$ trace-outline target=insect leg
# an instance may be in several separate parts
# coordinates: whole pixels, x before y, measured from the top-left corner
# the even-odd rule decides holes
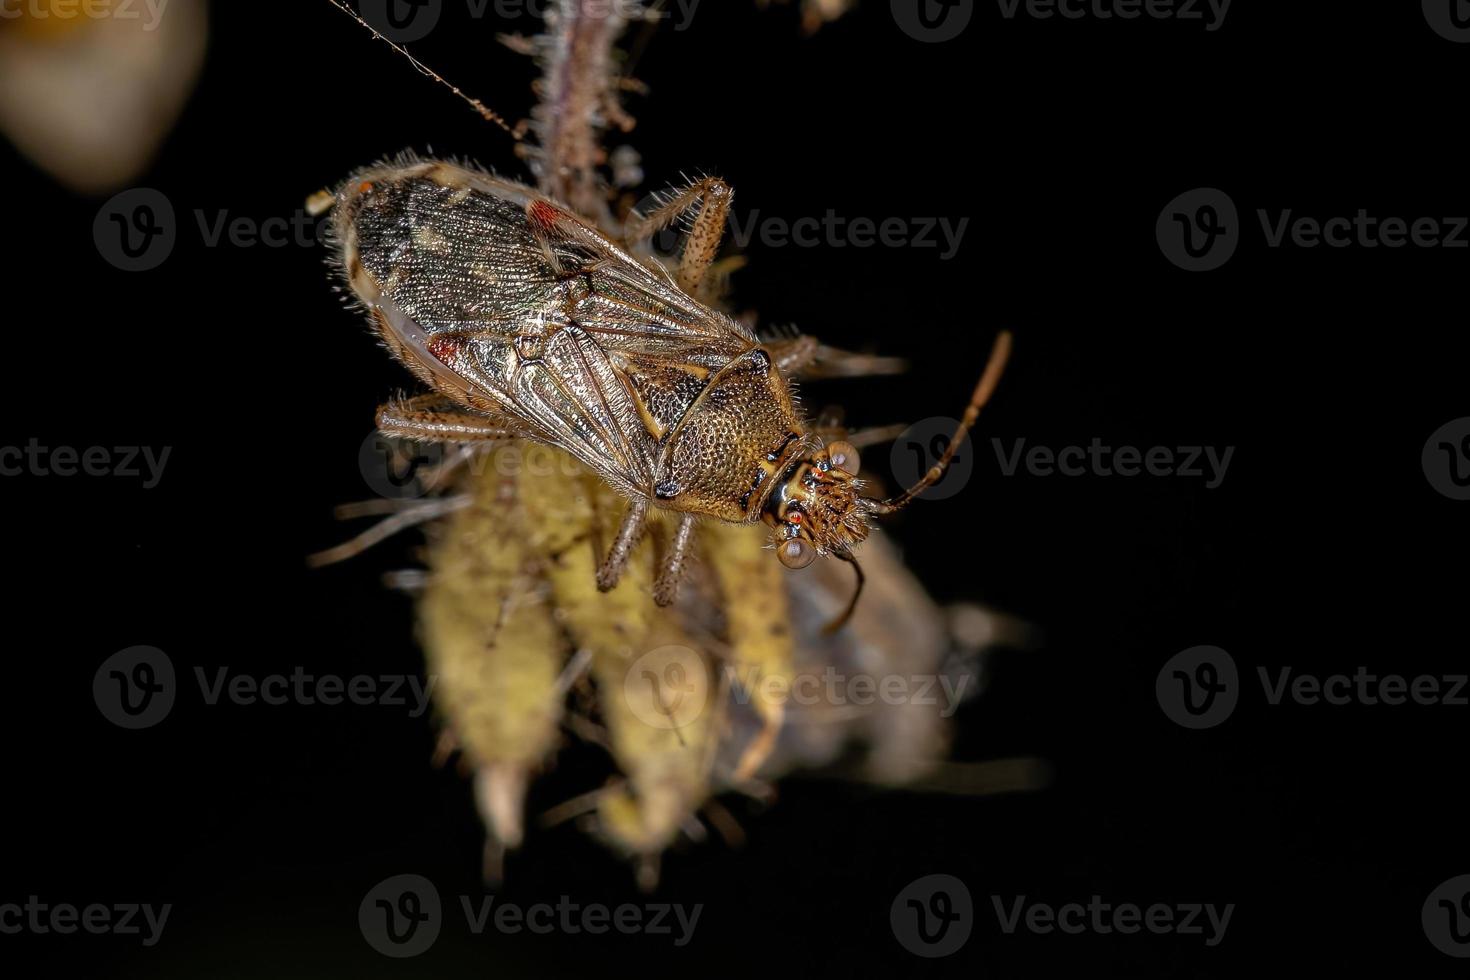
[[[869,428],[847,433],[845,437],[846,441],[856,449],[861,449],[894,441],[910,427],[903,423],[895,423],[889,425]]]
[[[510,419],[467,409],[443,395],[429,393],[387,403],[378,409],[375,421],[380,432],[387,436],[425,441],[454,442],[489,442],[529,436],[527,430]]]
[[[790,339],[770,342],[764,345],[783,376],[794,377],[815,360],[820,346],[816,338],[808,335],[801,335]]]
[[[707,177],[692,183],[649,214],[630,224],[628,230],[629,244],[640,241],[670,225],[698,205],[698,209],[689,225],[676,275],[677,284],[690,295],[701,296],[706,276],[719,249],[733,196],[733,189],[720,178]]]
[[[599,590],[605,592],[614,588],[620,578],[635,544],[645,528],[649,506],[647,498],[638,497],[632,500],[611,548],[597,571],[596,579]]]
[[[676,597],[679,583],[688,554],[695,526],[696,516],[687,512],[680,519],[671,541],[669,551],[665,556],[654,589],[654,598],[657,605],[664,606],[671,605]]]
[[[847,351],[820,343],[815,337],[801,335],[794,338],[772,341],[763,345],[770,353],[777,366],[785,377],[829,378],[883,375],[902,373],[907,369],[907,362],[900,358],[876,356]]]
[[[826,408],[812,421],[811,432],[825,443],[844,441],[857,450],[894,441],[910,427],[906,424],[898,423],[850,431],[845,424],[840,409]]]

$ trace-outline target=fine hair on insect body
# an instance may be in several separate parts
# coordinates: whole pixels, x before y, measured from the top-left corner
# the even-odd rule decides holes
[[[348,286],[386,346],[430,391],[382,406],[376,421],[386,435],[427,441],[483,443],[516,437],[565,449],[628,500],[627,511],[596,572],[599,589],[615,587],[655,508],[678,515],[661,557],[653,595],[660,606],[673,602],[699,519],[770,526],[770,542],[783,566],[800,569],[822,555],[853,563],[859,586],[834,629],[850,615],[863,581],[852,550],[868,535],[872,518],[896,513],[942,477],[982,407],[994,391],[1010,351],[1010,334],[1002,333],[944,454],[914,485],[887,500],[864,496],[857,449],[839,435],[812,426],[796,407],[789,381],[804,376],[851,376],[873,372],[874,358],[830,348],[803,334],[762,343],[749,328],[710,305],[712,273],[734,193],[720,178],[706,177],[664,196],[647,214],[634,216],[620,242],[546,193],[460,163],[404,156],[358,171],[337,188],[330,206],[335,257]],[[670,267],[637,252],[644,239],[677,223],[684,230],[682,251]]]

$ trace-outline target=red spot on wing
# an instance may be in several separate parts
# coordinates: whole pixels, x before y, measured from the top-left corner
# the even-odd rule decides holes
[[[532,201],[527,210],[528,221],[533,227],[543,233],[550,233],[567,216],[565,211],[543,200]]]
[[[446,365],[453,365],[464,346],[463,338],[450,334],[441,334],[430,336],[427,345],[428,352],[438,361]]]

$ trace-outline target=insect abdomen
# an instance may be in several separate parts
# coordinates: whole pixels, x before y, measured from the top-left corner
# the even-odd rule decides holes
[[[525,188],[442,163],[424,163],[406,167],[389,167],[366,171],[352,178],[339,193],[334,223],[344,266],[359,297],[377,290],[427,331],[502,328],[512,336],[520,319],[540,313],[558,295],[557,284],[546,254],[527,225],[526,206],[533,199]]]

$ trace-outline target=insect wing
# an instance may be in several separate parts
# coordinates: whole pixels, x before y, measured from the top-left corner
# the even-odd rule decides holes
[[[670,365],[687,365],[698,375],[720,367],[756,343],[741,325],[684,295],[661,270],[650,269],[571,213],[520,185],[443,162],[383,166],[354,176],[339,193],[333,225],[351,288],[370,310],[387,344],[423,381],[473,407],[514,417],[543,439],[568,450],[622,490],[650,487],[659,435],[688,402],[688,395],[648,389],[649,377],[668,377]],[[662,372],[638,371],[651,363]]]
[[[614,485],[646,491],[653,483],[655,445],[644,425],[635,399],[604,351],[584,329],[574,326],[561,329],[548,341],[540,357],[523,359],[515,372],[513,390],[518,409],[530,415],[555,444],[571,451]]]

